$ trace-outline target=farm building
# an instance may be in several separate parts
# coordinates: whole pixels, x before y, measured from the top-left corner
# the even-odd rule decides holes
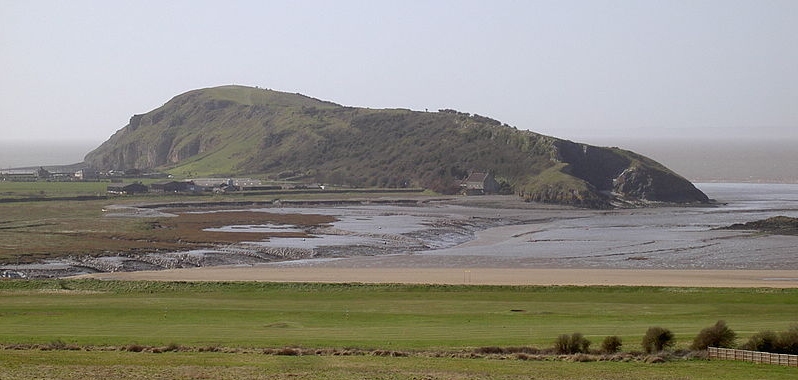
[[[197,193],[210,190],[208,187],[196,184],[192,181],[165,181],[163,182],[158,182],[151,184],[150,188],[153,192],[170,193]]]
[[[89,168],[85,168],[79,170],[74,173],[75,179],[82,181],[95,181],[100,179],[100,172],[94,169]]]
[[[133,194],[144,193],[148,192],[148,187],[138,182],[134,183],[124,184],[115,184],[107,186],[107,192],[111,194]]]
[[[499,192],[500,185],[495,179],[492,173],[478,172],[472,172],[465,180],[461,182],[461,193],[465,195],[474,195],[495,194]]]
[[[171,193],[188,191],[189,185],[194,183],[192,183],[181,181],[164,181],[162,182],[158,182],[152,183],[150,187],[153,192]]]

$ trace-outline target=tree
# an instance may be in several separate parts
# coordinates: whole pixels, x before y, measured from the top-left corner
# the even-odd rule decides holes
[[[657,353],[662,351],[667,347],[672,347],[675,343],[674,335],[670,330],[660,327],[650,327],[647,331],[641,343],[643,348],[646,353]]]
[[[602,342],[601,347],[601,351],[607,354],[612,354],[617,353],[620,349],[622,345],[622,341],[620,337],[616,336],[607,336]]]
[[[591,342],[578,332],[571,335],[564,334],[559,336],[555,342],[554,349],[558,354],[565,354],[588,353]]]
[[[697,350],[704,350],[710,347],[730,348],[734,346],[736,337],[736,333],[727,326],[725,321],[719,320],[713,326],[702,329],[694,339],[690,349]]]

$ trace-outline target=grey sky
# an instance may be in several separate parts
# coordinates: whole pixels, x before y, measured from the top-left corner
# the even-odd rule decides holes
[[[301,93],[346,105],[376,108],[453,109],[489,116],[520,128],[578,141],[607,144],[616,139],[675,139],[695,137],[798,139],[798,1],[602,0],[566,1],[208,1],[52,1],[0,0],[0,140],[61,139],[103,141],[128,122],[131,115],[155,109],[177,94],[197,88],[229,84],[240,84]]]

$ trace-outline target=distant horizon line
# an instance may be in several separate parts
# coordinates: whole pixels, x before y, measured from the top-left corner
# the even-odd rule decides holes
[[[548,134],[548,136],[560,139],[565,139],[578,143],[593,144],[588,141],[598,141],[605,143],[613,141],[628,142],[645,142],[650,143],[661,142],[665,143],[672,142],[682,142],[686,141],[697,142],[719,141],[722,142],[749,142],[766,143],[792,141],[798,141],[798,136],[710,136],[638,136],[634,135],[618,136],[587,135],[580,137],[572,138],[561,135],[552,135]],[[57,145],[88,145],[93,144],[100,145],[109,140],[111,135],[104,139],[84,138],[18,138],[14,137],[10,138],[6,137],[0,138],[0,145],[15,144],[23,143],[28,144]],[[540,132],[526,128],[529,132],[540,133]]]

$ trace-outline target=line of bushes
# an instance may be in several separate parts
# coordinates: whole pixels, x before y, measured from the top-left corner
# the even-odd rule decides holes
[[[643,350],[649,354],[658,353],[671,346],[675,343],[674,335],[670,330],[660,327],[651,327],[647,331],[641,343]],[[553,349],[555,353],[571,355],[574,354],[590,353],[591,342],[580,333],[577,332],[570,335],[566,334],[561,335],[555,340]],[[598,352],[605,354],[613,354],[619,352],[623,344],[622,338],[616,336],[607,336],[602,342]]]
[[[737,347],[736,343],[737,335],[722,319],[712,326],[702,329],[693,340],[690,349],[696,351],[705,350],[709,347],[730,348],[738,348],[746,350],[798,355],[798,324],[794,325],[784,332],[764,331],[751,336],[747,342]],[[654,326],[647,330],[641,342],[641,347],[646,354],[655,354],[675,346],[675,336],[670,330],[659,326]],[[553,351],[558,354],[573,354],[590,353],[591,342],[579,332],[570,335],[566,334],[560,335],[554,342]],[[619,351],[623,344],[621,338],[614,336],[608,336],[602,342],[598,352],[606,354],[613,354]]]

